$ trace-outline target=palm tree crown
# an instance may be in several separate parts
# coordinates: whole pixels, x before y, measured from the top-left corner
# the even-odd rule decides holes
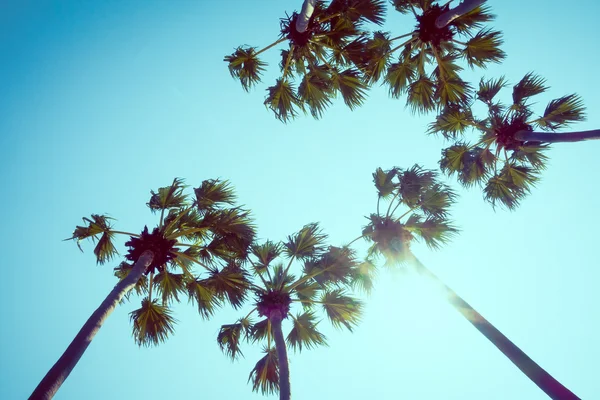
[[[261,76],[267,65],[258,58],[259,54],[283,42],[287,42],[287,49],[281,50],[281,77],[277,79],[275,84],[267,89],[267,95],[264,104],[275,113],[276,117],[284,123],[298,115],[298,110],[308,111],[318,119],[339,93],[348,107],[353,108],[362,104],[365,98],[366,88],[360,73],[349,56],[349,50],[360,45],[359,38],[363,35],[362,26],[368,22],[382,24],[385,9],[383,0],[334,0],[326,7],[324,1],[317,1],[305,32],[296,31],[296,24],[299,14],[295,12],[290,16],[280,19],[280,39],[259,51],[254,47],[240,46],[232,54],[225,57],[224,61],[228,62],[231,75],[239,80],[246,91],[261,81]]]
[[[403,14],[412,13],[416,19],[416,25],[413,31],[394,37],[388,32],[375,31],[371,38],[365,41],[362,54],[356,54],[355,63],[360,66],[370,84],[382,79],[389,87],[390,96],[397,98],[407,94],[407,104],[413,111],[424,113],[453,104],[462,105],[468,100],[472,87],[460,78],[459,72],[463,69],[457,62],[463,58],[471,68],[477,67],[484,68],[490,62],[498,63],[506,56],[500,48],[502,41],[500,32],[483,27],[484,23],[493,20],[489,7],[479,6],[440,27],[436,24],[438,18],[449,11],[449,2],[442,6],[431,0],[393,0],[396,10]],[[397,62],[392,62],[392,55],[400,50]],[[398,46],[393,43],[398,40],[402,40]],[[428,70],[427,65],[432,65],[432,69]]]
[[[353,252],[347,247],[325,246],[326,235],[322,233],[317,224],[309,224],[279,244],[271,241],[252,245],[250,261],[253,279],[250,288],[254,296],[255,306],[246,316],[235,323],[222,326],[217,339],[222,350],[234,360],[241,355],[240,344],[243,339],[252,343],[263,342],[265,355],[256,364],[249,377],[253,384],[253,390],[266,394],[279,391],[280,370],[288,365],[281,365],[276,349],[273,344],[275,327],[287,318],[291,321],[292,327],[287,336],[287,345],[298,351],[327,343],[325,337],[318,329],[317,311],[321,308],[335,327],[344,327],[350,330],[359,322],[362,306],[361,302],[349,294],[348,287],[368,279],[363,265],[356,260]],[[300,270],[292,274],[295,261],[301,266]],[[259,320],[251,319],[255,312]]]
[[[539,135],[534,135],[534,128],[553,133],[557,130],[584,119],[584,103],[578,95],[572,94],[550,101],[541,116],[535,116],[530,101],[532,97],[548,90],[544,79],[532,73],[527,73],[513,88],[512,103],[509,107],[494,98],[507,84],[505,78],[482,80],[475,98],[487,106],[487,118],[480,120],[474,117],[470,106],[461,107],[455,106],[446,107],[430,126],[430,133],[438,133],[456,142],[441,152],[440,168],[448,175],[456,175],[459,182],[465,186],[484,185],[484,198],[494,206],[498,203],[510,209],[514,209],[535,184],[545,166],[546,157],[544,153],[548,145],[539,141]],[[462,138],[470,127],[481,136],[472,144]],[[545,134],[551,137],[543,140],[551,142],[553,134]]]
[[[196,303],[200,315],[205,318],[210,317],[218,306],[226,302],[238,308],[245,298],[248,283],[243,265],[248,255],[248,249],[254,238],[254,228],[247,211],[235,206],[235,194],[227,181],[205,180],[200,187],[194,189],[194,197],[184,193],[185,187],[181,179],[174,179],[172,184],[152,192],[148,206],[152,212],[160,212],[158,224],[151,232],[145,226],[140,235],[113,230],[111,217],[96,214],[84,219],[85,225],[76,227],[72,237],[78,243],[84,239],[91,239],[95,244],[94,253],[99,264],[107,263],[118,254],[114,241],[116,234],[130,235],[130,240],[125,243],[128,249],[125,259],[115,270],[115,275],[122,281],[132,271],[133,265],[144,252],[149,251],[154,255],[152,261],[134,287],[134,291],[143,297],[141,307],[130,313],[135,341],[140,345],[156,345],[165,340],[173,331],[175,322],[170,307],[173,302],[179,302],[181,294],[187,294],[190,301]]]

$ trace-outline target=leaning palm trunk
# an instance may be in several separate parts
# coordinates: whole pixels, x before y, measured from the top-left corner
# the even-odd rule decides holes
[[[446,26],[451,22],[457,18],[473,10],[483,4],[486,0],[465,0],[456,7],[439,16],[436,21],[437,28],[442,28]]]
[[[577,142],[587,140],[600,139],[600,129],[595,130],[559,133],[527,131],[520,131],[515,134],[515,139],[523,141],[529,141],[550,143],[569,142]]]
[[[282,316],[280,315],[274,315],[271,320],[272,329],[278,358],[279,370],[279,380],[280,400],[290,400],[291,396],[290,379],[289,366],[285,341],[282,330]]]
[[[577,396],[559,382],[546,371],[536,363],[465,301],[456,294],[452,289],[447,286],[434,274],[423,265],[417,258],[413,256],[414,265],[419,273],[429,278],[436,283],[444,290],[450,303],[476,328],[485,336],[506,356],[532,381],[552,399],[561,400],[581,400]]]
[[[308,26],[309,21],[314,11],[315,3],[316,5],[316,0],[305,0],[303,4],[301,12],[296,22],[296,26],[295,27],[298,32],[301,33],[305,32]]]
[[[146,251],[139,258],[126,278],[119,282],[97,309],[86,322],[68,347],[59,359],[48,372],[35,389],[29,399],[45,399],[51,399],[56,393],[80,359],[98,331],[101,327],[106,319],[112,312],[122,299],[136,284],[152,261],[153,257],[153,252]]]

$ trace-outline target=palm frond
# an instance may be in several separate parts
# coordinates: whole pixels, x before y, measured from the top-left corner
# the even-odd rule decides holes
[[[547,149],[547,145],[539,144],[532,144],[528,143],[520,147],[512,153],[511,158],[512,159],[521,163],[529,163],[533,168],[537,170],[541,170],[545,169],[545,164],[549,157],[543,154],[543,151]]]
[[[312,260],[306,261],[304,265],[304,274],[309,275],[313,275],[313,280],[323,286],[330,284],[348,284],[351,280],[351,276],[356,265],[356,261],[352,250],[346,247],[341,247],[330,246],[328,250],[317,258]]]
[[[241,307],[246,299],[246,294],[249,284],[247,274],[240,268],[232,264],[220,269],[214,268],[209,273],[209,277],[204,280],[204,284],[211,288],[216,296],[222,301],[226,301],[232,305],[235,310]]]
[[[350,68],[340,72],[336,69],[332,70],[331,77],[332,87],[341,94],[345,104],[352,110],[357,107],[362,105],[366,97],[366,93],[367,87],[360,77],[359,71],[353,68]]]
[[[413,207],[419,204],[419,202],[424,191],[431,187],[435,182],[437,175],[435,171],[422,168],[420,165],[417,164],[409,168],[398,172],[399,184],[399,190],[401,201],[409,207]]]
[[[440,78],[436,84],[435,98],[439,99],[440,105],[447,106],[459,106],[467,104],[470,98],[471,86],[456,76],[452,78]]]
[[[431,216],[437,218],[445,218],[449,211],[450,206],[454,203],[457,194],[447,186],[439,183],[436,183],[426,188],[422,193],[419,203],[419,207],[426,216]]]
[[[417,74],[416,71],[415,65],[408,60],[399,60],[399,62],[390,64],[385,77],[385,81],[389,86],[389,95],[395,98],[398,98],[406,92],[410,83],[415,80]]]
[[[150,209],[154,212],[158,210],[166,210],[172,208],[179,208],[184,207],[188,196],[183,193],[184,188],[183,179],[175,178],[170,186],[159,188],[157,192],[151,191],[151,196],[150,200],[147,204]]]
[[[504,76],[499,77],[501,78],[495,79],[484,80],[482,77],[479,84],[479,89],[477,93],[477,98],[481,101],[489,105],[491,104],[493,99],[498,93],[501,89],[507,86],[507,82]]]
[[[410,254],[410,246],[414,236],[406,229],[402,223],[389,217],[382,217],[373,213],[370,217],[371,221],[363,231],[367,238],[373,241],[374,245],[369,252],[369,257],[380,254],[384,256],[386,260],[386,265],[391,265],[404,262]]]
[[[72,237],[66,240],[76,240],[79,249],[83,251],[80,245],[80,241],[86,239],[91,239],[96,245],[94,249],[94,253],[97,259],[97,264],[103,264],[111,259],[118,254],[113,242],[114,234],[111,230],[112,226],[109,222],[114,219],[104,215],[92,214],[90,219],[84,216],[83,221],[88,225],[84,226],[76,226]]]
[[[466,42],[466,46],[462,52],[462,54],[471,68],[478,67],[485,68],[487,63],[491,62],[498,63],[502,61],[507,55],[500,48],[503,42],[501,32],[488,29],[483,29],[476,34],[471,39]]]
[[[187,283],[186,287],[188,292],[189,301],[196,304],[199,313],[202,318],[207,319],[211,317],[219,305],[215,292],[212,286],[208,284],[205,280],[196,279]]]
[[[567,126],[574,122],[579,122],[585,120],[585,107],[582,98],[574,93],[551,101],[546,108],[543,117],[534,121],[539,126],[543,129],[556,130]]]
[[[434,82],[422,74],[417,80],[409,84],[408,89],[407,105],[409,106],[412,112],[419,113],[426,113],[434,110],[437,106],[435,99],[435,86]]]
[[[221,350],[229,357],[234,360],[244,355],[240,349],[240,343],[246,331],[249,329],[250,321],[246,319],[241,319],[233,324],[222,325],[217,336],[217,341]]]
[[[484,197],[494,208],[498,202],[511,210],[515,209],[520,203],[520,202],[530,190],[531,186],[534,186],[538,178],[537,177],[534,170],[528,167],[510,164],[505,164],[502,170],[496,175],[490,178],[484,190]]]
[[[451,25],[456,29],[457,33],[462,34],[466,34],[472,29],[480,29],[486,21],[487,22],[492,21],[495,17],[495,15],[491,14],[491,8],[487,6],[481,6],[474,9],[469,12],[462,15],[451,22]]]
[[[355,23],[360,23],[369,21],[378,25],[382,25],[384,21],[385,11],[385,2],[382,0],[332,0],[330,5],[328,11],[332,13],[341,12],[345,18]]]
[[[216,179],[211,179],[207,180],[204,180],[199,188],[194,188],[195,200],[194,204],[200,211],[213,210],[217,207],[224,204],[232,205],[236,202],[236,197],[234,189],[227,180],[223,181]]]
[[[169,272],[165,269],[157,274],[154,278],[153,282],[158,292],[161,296],[164,305],[170,304],[174,300],[179,302],[179,294],[187,292],[186,291],[183,274],[177,274]]]
[[[437,116],[436,121],[429,125],[428,133],[438,133],[447,139],[454,138],[463,133],[468,128],[474,125],[474,119],[472,114],[470,108],[454,106],[445,107],[441,113]]]
[[[374,282],[373,281],[377,273],[376,267],[373,261],[369,259],[367,259],[357,265],[354,270],[352,276],[351,286],[367,294],[370,294],[374,286]]]
[[[135,310],[130,313],[130,318],[133,323],[133,333],[134,339],[139,346],[143,346],[157,345],[166,340],[170,334],[174,333],[174,325],[176,321],[172,316],[168,307],[159,305],[155,299],[151,301],[147,298],[142,300],[141,308]]]
[[[281,254],[282,250],[282,245],[279,243],[275,243],[268,240],[261,245],[257,244],[253,244],[251,247],[251,252],[258,260],[258,264],[260,269],[264,269],[268,268],[271,262],[277,258]]]
[[[314,281],[310,280],[299,284],[295,287],[294,291],[297,297],[300,301],[302,305],[305,309],[311,308],[315,299],[317,295],[321,289],[321,285]]]
[[[396,177],[397,171],[395,168],[388,171],[384,171],[380,168],[376,168],[378,169],[373,173],[373,180],[378,193],[378,197],[386,199],[390,197],[396,188],[397,185],[393,182],[394,177]]]
[[[250,324],[248,338],[254,343],[265,339],[270,336],[272,337],[271,328],[268,318],[264,319],[251,325]]]
[[[325,336],[317,330],[317,324],[314,312],[307,311],[292,318],[293,320],[293,327],[287,337],[287,343],[296,351],[302,351],[303,346],[309,349],[318,346],[327,344]]]
[[[478,146],[472,147],[463,143],[458,143],[442,151],[442,158],[440,161],[440,167],[442,172],[450,176],[456,173],[459,183],[465,186],[469,187],[480,182],[489,177],[490,170],[496,159],[493,153],[487,148],[483,148]]]
[[[315,256],[323,250],[324,243],[328,235],[322,233],[322,231],[317,223],[306,224],[298,233],[288,236],[287,241],[283,244],[285,248],[284,251],[288,257],[292,257],[302,259]]]
[[[394,5],[395,9],[401,13],[406,14],[411,12],[411,8],[417,8],[422,9],[422,0],[393,0],[392,3]]]
[[[365,78],[367,83],[371,84],[377,82],[383,76],[389,65],[390,52],[391,48],[391,41],[388,33],[386,32],[377,31],[373,33],[373,37],[365,42],[365,48],[368,60],[364,66]]]
[[[528,72],[513,88],[513,92],[512,96],[514,105],[524,105],[524,101],[531,97],[544,92],[549,88],[545,84],[546,80],[535,74],[532,72]]]
[[[248,381],[252,381],[253,387],[253,391],[258,392],[260,391],[263,395],[274,394],[279,390],[279,367],[277,353],[275,347],[263,349],[265,354],[256,364],[249,376]]]
[[[329,75],[324,67],[315,66],[310,69],[309,74],[305,74],[298,88],[298,95],[299,99],[307,104],[312,116],[317,119],[322,117],[324,111],[329,107],[332,102],[331,98],[334,93]]]
[[[361,302],[358,300],[346,295],[342,289],[336,289],[324,293],[321,299],[321,303],[328,317],[333,325],[337,328],[344,326],[351,331],[359,323],[363,306]]]
[[[423,221],[419,215],[412,214],[407,221],[405,225],[406,229],[414,233],[419,237],[422,238],[429,248],[434,249],[438,249],[452,239],[452,238],[458,231],[457,229],[444,219],[439,217],[433,216],[428,217]]]
[[[264,102],[265,106],[270,109],[275,113],[276,118],[285,123],[296,117],[298,113],[295,107],[302,108],[302,103],[296,94],[293,85],[285,79],[277,79],[276,84],[267,89],[268,94]]]
[[[249,91],[249,89],[261,80],[260,77],[266,66],[266,64],[259,59],[256,54],[255,48],[251,47],[241,48],[243,47],[238,47],[233,54],[224,57],[224,61],[229,63],[228,68],[232,77],[239,79],[244,90]]]

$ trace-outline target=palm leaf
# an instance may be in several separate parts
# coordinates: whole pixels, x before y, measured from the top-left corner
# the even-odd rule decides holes
[[[547,161],[548,157],[543,154],[543,151],[547,149],[547,145],[537,144],[527,144],[520,147],[512,153],[511,158],[522,163],[526,162],[530,164],[534,169],[541,170],[545,168],[545,162]]]
[[[176,321],[171,315],[171,311],[165,306],[158,305],[157,300],[150,301],[147,297],[142,301],[141,308],[135,310],[130,313],[130,318],[133,323],[133,335],[136,342],[139,346],[143,346],[157,345],[167,339],[169,335],[174,332],[174,325]]]
[[[513,88],[513,104],[518,105],[524,105],[524,101],[530,97],[534,96],[541,93],[545,92],[548,88],[545,84],[545,79],[541,78],[541,77],[530,72],[525,75]]]
[[[434,96],[435,92],[435,86],[434,82],[422,74],[420,77],[409,85],[408,90],[407,104],[413,112],[424,113],[434,110],[437,106]]]
[[[421,199],[419,202],[419,207],[425,215],[440,218],[445,218],[447,215],[449,207],[453,204],[456,197],[456,193],[447,186],[442,184],[436,183],[424,189],[421,195]]]
[[[542,128],[547,129],[554,130],[565,127],[574,122],[579,122],[585,120],[585,116],[584,114],[585,108],[582,98],[575,94],[571,94],[551,101],[546,108],[543,117],[534,121],[536,123]]]
[[[266,269],[274,259],[275,259],[281,254],[282,248],[281,243],[275,243],[268,240],[261,245],[255,244],[251,245],[251,251],[254,256],[258,259],[258,265],[260,269]]]
[[[486,21],[487,22],[492,21],[495,17],[495,15],[491,14],[491,8],[487,6],[481,6],[474,9],[469,12],[464,14],[452,21],[450,25],[454,27],[459,34],[464,34],[468,33],[472,29],[480,29]]]
[[[374,286],[374,282],[373,281],[375,277],[377,272],[376,267],[372,260],[367,259],[356,266],[353,272],[351,285],[352,287],[362,291],[367,294],[370,294]]]
[[[408,169],[398,172],[399,183],[399,192],[401,196],[401,201],[409,207],[414,207],[421,201],[423,192],[429,188],[435,183],[435,179],[437,175],[435,171],[425,169],[418,165],[415,165]]]
[[[395,9],[401,13],[406,14],[411,12],[411,8],[421,8],[422,6],[422,1],[420,0],[393,0],[392,3],[394,5]]]
[[[386,172],[384,172],[381,168],[377,168],[377,170],[373,174],[373,179],[376,188],[378,192],[378,197],[386,199],[390,197],[390,196],[396,188],[397,185],[393,182],[393,178],[397,175],[397,169],[392,169]]]
[[[233,54],[225,57],[224,61],[229,63],[228,68],[232,77],[239,79],[244,90],[248,91],[254,85],[260,81],[260,75],[265,69],[266,63],[262,62],[256,55],[255,48],[251,47],[244,48],[238,47]]]
[[[384,81],[389,85],[389,92],[392,97],[398,98],[405,93],[410,83],[415,80],[416,74],[415,65],[408,60],[400,61],[399,62],[390,64]]]
[[[330,79],[328,74],[323,67],[315,66],[311,68],[309,73],[305,75],[301,83],[298,88],[298,95],[299,99],[307,104],[312,116],[317,119],[322,117],[324,111],[328,108],[332,101],[330,97],[334,94]]]
[[[344,291],[340,289],[325,292],[321,299],[321,303],[328,317],[333,325],[337,328],[344,326],[351,331],[357,325],[360,320],[363,305],[360,301],[346,295]]]
[[[217,341],[221,350],[234,361],[240,356],[244,356],[240,349],[240,342],[245,331],[247,331],[250,325],[250,321],[246,319],[241,319],[234,324],[222,325],[217,337]]]
[[[313,312],[308,311],[291,318],[293,319],[293,327],[287,337],[287,343],[296,351],[302,351],[303,346],[309,349],[321,345],[327,345],[325,336],[317,330],[317,324],[315,316]]]
[[[346,247],[338,248],[340,247],[330,246],[328,251],[322,254],[319,258],[305,262],[304,271],[304,275],[312,275],[314,280],[322,286],[330,284],[346,284],[350,282],[352,274],[356,264],[355,258],[352,250]]]
[[[227,180],[223,181],[216,179],[203,180],[200,187],[194,189],[195,196],[196,198],[194,204],[199,210],[213,210],[218,206],[224,204],[232,205],[235,203],[236,197],[234,190]]]
[[[503,42],[501,32],[488,29],[485,29],[480,31],[467,42],[462,54],[471,68],[478,67],[485,68],[487,63],[492,62],[499,63],[507,56],[500,48]]]
[[[477,93],[477,98],[481,101],[489,105],[491,104],[493,99],[501,89],[508,85],[504,76],[503,76],[495,80],[493,78],[488,80],[481,79],[479,85],[479,89]]]
[[[215,295],[215,292],[212,286],[208,284],[205,280],[196,279],[187,283],[186,287],[188,292],[189,301],[196,304],[200,315],[202,318],[207,319],[211,317],[219,304],[218,299]]]
[[[350,68],[340,72],[336,69],[333,70],[331,76],[332,87],[341,93],[345,104],[352,110],[357,107],[362,105],[365,99],[367,87],[361,79],[359,71],[352,68]]]
[[[385,2],[382,0],[333,0],[330,5],[328,11],[333,13],[338,12],[343,12],[344,17],[355,23],[360,23],[366,20],[381,26],[384,22],[385,10]]]
[[[209,277],[204,280],[204,284],[211,288],[216,296],[222,301],[227,301],[236,309],[240,308],[246,299],[246,294],[249,284],[246,274],[242,269],[232,264],[225,267],[220,270],[216,268],[209,271]]]
[[[311,308],[314,300],[322,287],[317,282],[310,280],[306,282],[300,283],[295,287],[294,291],[298,299],[301,303],[304,308]]]
[[[173,299],[179,303],[179,299],[178,295],[186,291],[183,274],[178,274],[170,273],[165,269],[159,273],[154,277],[153,282],[162,298],[163,304],[164,305],[171,303]]]
[[[365,44],[365,49],[368,56],[368,61],[364,67],[365,69],[365,75],[367,83],[372,83],[376,82],[381,78],[388,67],[391,47],[391,41],[388,33],[386,32],[377,31],[373,33],[373,38],[368,40]]]
[[[287,256],[302,259],[309,257],[312,257],[319,253],[323,250],[324,241],[325,241],[328,235],[323,234],[317,223],[312,223],[304,226],[300,231],[293,235],[289,236],[284,244],[285,249],[284,250]]]
[[[423,221],[421,219],[418,215],[414,214],[406,221],[405,228],[414,233],[419,237],[423,239],[427,246],[433,249],[439,249],[442,245],[447,243],[458,231],[456,228],[443,219],[438,217],[432,216]]]
[[[441,78],[437,81],[436,86],[435,97],[439,99],[440,104],[444,106],[458,106],[467,104],[470,98],[471,85],[456,77],[452,78]]]
[[[484,190],[484,198],[495,207],[497,203],[504,205],[510,210],[514,210],[529,191],[529,186],[535,182],[535,176],[532,175],[532,171],[524,167],[510,167],[506,166],[500,173],[490,178]],[[515,184],[515,181],[521,183],[521,185]]]
[[[157,192],[151,191],[151,196],[150,200],[147,204],[150,209],[154,212],[158,210],[166,210],[172,208],[180,208],[185,206],[187,197],[183,192],[184,189],[183,180],[175,178],[170,186],[159,188]]]
[[[271,327],[268,318],[266,318],[256,323],[249,326],[249,335],[250,340],[254,343],[262,340],[272,335],[271,332]]]
[[[263,395],[276,393],[279,389],[279,370],[278,359],[276,349],[272,347],[263,349],[265,356],[260,359],[256,364],[249,376],[249,381],[251,380],[253,384],[253,391],[260,391]]]
[[[268,94],[264,102],[265,105],[275,113],[276,118],[285,123],[297,116],[297,112],[295,107],[302,107],[301,101],[296,94],[293,85],[284,79],[277,79],[276,84],[267,89]]]
[[[83,251],[80,245],[80,241],[84,239],[91,239],[96,245],[94,249],[94,253],[97,259],[97,264],[103,264],[111,259],[118,254],[113,242],[114,234],[111,230],[110,220],[114,219],[104,215],[91,214],[91,219],[84,217],[83,220],[88,226],[76,226],[72,237],[65,240],[77,240],[78,248]]]
[[[440,133],[446,138],[454,138],[463,133],[468,127],[472,127],[474,125],[473,118],[470,108],[466,108],[454,106],[445,107],[443,111],[437,116],[436,121],[429,125],[428,133]]]

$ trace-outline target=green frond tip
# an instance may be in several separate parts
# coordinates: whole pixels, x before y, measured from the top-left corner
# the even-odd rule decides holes
[[[253,387],[252,391],[260,392],[264,395],[273,394],[279,391],[279,369],[277,353],[275,347],[263,349],[265,354],[256,364],[250,373],[248,381],[252,381]]]
[[[184,275],[172,273],[165,269],[157,274],[154,278],[153,281],[158,293],[161,297],[164,306],[165,305],[169,304],[174,300],[179,302],[179,294],[185,293],[186,289],[184,281]]]
[[[292,315],[293,323],[293,327],[287,337],[287,343],[296,351],[302,351],[303,346],[309,349],[318,346],[326,346],[327,344],[325,336],[317,330],[317,324],[315,314],[309,310],[294,317]]]
[[[276,81],[275,85],[268,88],[267,91],[268,93],[264,102],[265,106],[273,111],[277,119],[284,123],[286,123],[296,117],[298,113],[297,108],[302,109],[303,105],[300,99],[295,92],[293,85],[286,80],[281,78]]]
[[[203,280],[204,284],[211,288],[214,293],[222,303],[226,301],[233,306],[234,309],[239,309],[243,304],[246,299],[246,294],[249,284],[247,273],[242,269],[234,265],[228,265],[220,270],[216,268],[209,271],[209,277]]]
[[[236,200],[236,195],[234,190],[228,180],[222,181],[218,179],[210,179],[203,181],[200,187],[194,189],[195,199],[194,205],[201,211],[208,210],[213,210],[217,207],[224,204],[233,205]]]
[[[495,79],[484,80],[482,77],[479,84],[479,89],[477,93],[477,98],[481,101],[488,105],[492,103],[493,98],[498,94],[501,89],[507,86],[507,82],[504,76],[499,77],[501,78]]]
[[[246,319],[241,319],[234,324],[222,325],[217,337],[217,341],[221,350],[229,357],[233,360],[235,360],[244,354],[240,351],[240,344],[241,340],[247,333],[250,325],[250,321]]]
[[[471,68],[478,67],[485,68],[487,63],[491,62],[495,63],[499,63],[507,56],[500,48],[503,42],[501,32],[488,29],[482,29],[467,42],[462,54]]]
[[[344,291],[340,289],[325,292],[321,299],[321,303],[331,323],[337,328],[344,326],[351,331],[360,322],[363,305],[361,301],[346,295]]]
[[[453,226],[443,218],[433,216],[429,216],[424,220],[418,215],[412,214],[405,224],[406,229],[422,239],[430,249],[438,249],[443,245],[449,242],[458,231],[458,229]]]
[[[288,257],[292,257],[302,259],[315,256],[323,250],[324,243],[327,238],[327,235],[322,233],[322,231],[316,222],[306,225],[298,232],[288,237],[286,242],[284,244],[284,251]]]
[[[186,285],[189,301],[196,304],[199,313],[202,318],[207,319],[212,316],[219,305],[218,299],[211,285],[202,279],[196,279],[188,282]]]
[[[585,107],[582,99],[577,94],[571,94],[551,101],[546,108],[543,117],[535,121],[542,129],[554,130],[566,127],[574,122],[580,122],[585,120]]]
[[[174,331],[174,325],[176,321],[172,316],[168,307],[159,305],[156,300],[150,301],[147,297],[142,301],[141,308],[135,310],[130,313],[130,318],[133,323],[133,334],[135,342],[140,346],[144,346],[157,345],[165,341]]]
[[[239,79],[244,90],[249,91],[249,89],[261,80],[260,77],[267,64],[261,61],[256,54],[255,48],[251,47],[241,48],[243,47],[238,47],[232,55],[225,56],[224,61],[229,63],[228,68],[232,77]]]
[[[329,107],[332,102],[331,98],[334,97],[335,93],[330,78],[329,74],[325,68],[320,66],[315,66],[310,68],[309,73],[304,75],[304,77],[298,88],[298,96],[301,101],[307,104],[312,116],[316,119],[321,118],[325,110]]]
[[[110,221],[114,219],[104,215],[92,214],[91,219],[84,217],[83,220],[86,224],[85,226],[76,226],[74,231],[72,237],[66,240],[76,240],[77,245],[80,250],[83,251],[80,244],[80,241],[86,239],[90,239],[96,244],[94,251],[98,264],[103,264],[119,254],[114,245],[113,240],[115,234],[111,231],[112,227]]]
[[[374,280],[376,276],[377,272],[377,268],[372,260],[367,259],[357,265],[354,270],[352,276],[351,286],[355,289],[361,291],[367,295],[371,293],[374,286]]]
[[[455,138],[464,133],[466,129],[474,126],[474,119],[470,109],[466,107],[451,106],[449,107],[445,107],[443,111],[438,115],[435,122],[429,124],[428,134],[440,134],[446,139]]]
[[[253,244],[251,248],[251,253],[257,258],[258,262],[257,266],[260,272],[269,267],[270,263],[277,258],[281,254],[282,250],[282,245],[279,243],[275,243],[271,241],[267,240],[266,242],[260,245],[258,244]]]
[[[513,88],[513,92],[512,96],[514,105],[524,105],[524,101],[531,97],[545,92],[548,88],[545,84],[546,80],[539,76],[534,74],[533,72],[528,72]]]
[[[435,110],[438,104],[435,99],[435,83],[430,79],[423,75],[409,85],[408,90],[407,104],[413,113],[418,113],[423,114]]]
[[[459,182],[466,187],[471,187],[472,185],[479,184],[485,179],[489,178],[496,159],[495,155],[487,148],[477,146],[473,147],[463,143],[458,143],[442,151],[442,157],[440,161],[440,168],[442,172],[450,176],[456,174]]]
[[[337,90],[341,94],[345,104],[352,110],[362,105],[366,98],[367,85],[363,81],[358,70],[350,68],[343,71],[333,70],[331,74],[331,80],[333,89]]]
[[[505,164],[502,170],[496,175],[490,178],[484,190],[484,198],[494,206],[499,203],[503,205],[510,210],[517,208],[521,201],[529,192],[531,187],[534,186],[538,178],[534,169],[528,167],[510,164]]]
[[[183,184],[183,179],[175,178],[170,186],[159,188],[157,192],[151,191],[151,196],[150,200],[147,204],[150,209],[154,212],[158,210],[165,210],[173,208],[180,208],[186,206],[187,196],[182,191],[186,188]]]
[[[353,25],[357,27],[368,21],[378,25],[383,25],[385,14],[385,2],[382,0],[354,0],[350,1],[342,0],[333,0],[327,10],[327,12],[333,14],[338,13],[342,14],[342,18],[352,22]]]
[[[306,261],[304,267],[304,274],[312,276],[315,282],[324,287],[331,285],[345,285],[350,283],[353,271],[356,265],[354,253],[349,247],[341,247],[330,246],[328,250],[316,258]]]
[[[385,83],[387,83],[389,87],[389,93],[392,98],[400,98],[407,90],[410,83],[414,81],[417,75],[416,66],[409,60],[400,60],[396,63],[391,63],[385,76]]]
[[[411,8],[423,10],[426,6],[422,0],[393,0],[392,3],[396,10],[401,13],[406,14],[411,13]]]
[[[378,169],[373,173],[373,180],[378,193],[378,197],[386,199],[389,198],[397,187],[397,185],[392,180],[396,177],[397,171],[395,168],[388,171],[384,171],[380,168],[376,168]]]
[[[492,21],[495,17],[495,15],[491,14],[491,8],[488,6],[479,6],[467,13],[462,15],[451,22],[451,25],[456,29],[457,33],[461,34],[465,34],[473,29],[480,29],[483,27],[484,23]]]

